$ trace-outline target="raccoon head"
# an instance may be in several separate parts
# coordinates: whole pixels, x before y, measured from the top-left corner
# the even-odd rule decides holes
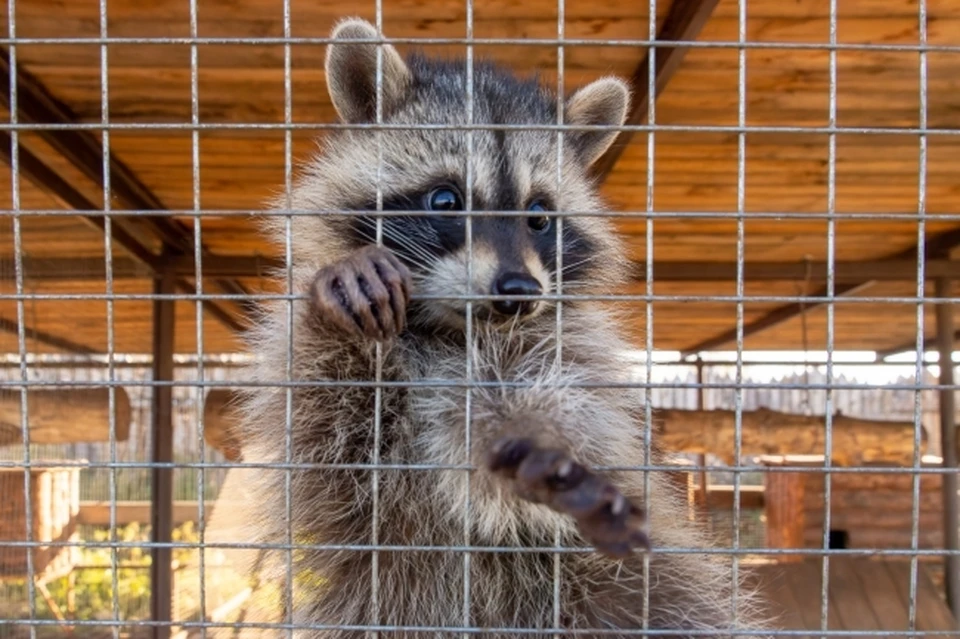
[[[380,241],[410,267],[418,301],[411,305],[410,327],[463,328],[469,295],[476,318],[505,325],[533,321],[553,304],[545,298],[556,292],[559,278],[562,294],[600,294],[621,281],[626,269],[623,249],[607,218],[582,216],[603,209],[587,171],[615,140],[616,130],[566,129],[563,133],[539,127],[558,125],[558,98],[535,80],[524,80],[487,62],[473,63],[471,92],[466,61],[430,59],[415,54],[404,59],[391,45],[356,41],[379,39],[376,29],[365,21],[348,18],[334,27],[324,66],[332,103],[344,123],[363,126],[338,130],[327,138],[324,151],[310,167],[301,189],[309,205],[359,212],[355,215],[317,215],[344,240],[343,250]],[[629,92],[623,80],[607,77],[595,81],[563,99],[563,124],[622,126],[628,112]],[[311,242],[308,232],[294,242]],[[575,212],[561,220],[556,211]],[[467,131],[470,122],[482,128]]]

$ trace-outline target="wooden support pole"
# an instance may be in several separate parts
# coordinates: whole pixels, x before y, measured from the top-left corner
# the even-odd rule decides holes
[[[169,623],[172,619],[172,549],[167,546],[152,548],[151,579],[151,619],[162,624],[153,627],[153,639],[169,639],[171,630]],[[173,382],[174,367],[173,357],[174,353],[175,301],[171,299],[158,299],[153,302],[153,382]],[[156,464],[170,464],[173,460],[173,425],[172,386],[162,385],[152,388],[152,461]],[[172,469],[154,466],[152,472],[151,536],[154,544],[169,544],[172,539],[173,517],[173,492]],[[169,295],[175,292],[176,280],[175,274],[171,269],[158,275],[153,291],[158,295]]]
[[[698,507],[706,511],[708,507],[707,501],[709,488],[709,473],[705,470],[707,461],[705,453],[700,453],[697,457],[697,463],[700,467],[699,476],[699,490],[697,494],[696,501]],[[698,357],[696,362],[697,390],[697,398],[696,409],[703,410],[705,406],[705,388],[703,387],[704,379],[704,363],[702,359]]]
[[[942,462],[944,468],[958,469],[957,439],[955,417],[955,393],[951,387],[954,383],[954,372],[952,360],[954,328],[952,305],[941,303],[936,306],[937,335],[940,369],[940,384],[948,387],[939,390],[939,405],[941,436]],[[955,551],[960,549],[960,518],[958,514],[958,479],[956,471],[944,474],[942,483],[943,505],[944,550]],[[950,554],[945,557],[944,568],[946,601],[956,619],[960,619],[960,557]],[[936,279],[935,296],[944,300],[951,295],[952,288],[951,281],[945,278]]]
[[[805,474],[801,472],[767,472],[764,477],[764,508],[766,519],[766,544],[768,548],[783,549],[799,549],[804,547],[805,517],[804,499],[805,487]],[[778,561],[799,561],[803,559],[803,555],[780,555]]]

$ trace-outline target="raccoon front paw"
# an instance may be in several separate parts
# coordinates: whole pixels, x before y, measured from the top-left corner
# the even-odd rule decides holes
[[[585,539],[602,553],[615,558],[627,557],[635,548],[650,549],[648,536],[641,529],[644,522],[643,513],[622,494],[609,480],[578,463],[562,451],[537,447],[531,439],[505,438],[496,442],[490,450],[487,462],[490,470],[513,481],[516,492],[523,499],[547,505],[556,511],[573,517]]]
[[[411,286],[411,277],[408,269],[387,249],[377,246],[369,246],[359,250],[342,260],[319,270],[311,285],[310,298],[314,311],[323,320],[347,332],[382,341],[398,334],[404,329],[407,303]]]

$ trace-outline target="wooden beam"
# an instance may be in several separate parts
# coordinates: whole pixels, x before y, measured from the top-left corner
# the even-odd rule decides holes
[[[96,136],[85,130],[60,130],[42,129],[36,133],[89,179],[102,188],[105,184],[103,168],[104,148]],[[79,121],[68,106],[52,95],[40,81],[22,68],[17,68],[17,110],[21,121],[28,123],[46,123],[71,124]],[[110,169],[110,189],[128,206],[136,210],[166,210],[165,206],[149,188],[138,179],[134,172],[112,154],[108,158]],[[192,232],[179,221],[167,217],[143,216],[113,216],[114,224],[132,224],[143,228],[157,238],[171,254],[189,254],[195,249]],[[9,87],[12,74],[9,55],[6,49],[0,47],[0,85]],[[223,292],[234,295],[247,295],[244,287],[235,280],[226,279],[214,282]],[[253,302],[243,300],[237,303],[243,311],[249,315]],[[7,108],[11,107],[9,92],[0,92],[0,97]],[[241,325],[234,321],[228,324],[235,331]],[[223,319],[226,315],[214,312],[215,317]],[[209,255],[209,250],[202,246],[203,251]]]
[[[787,304],[774,309],[765,315],[744,326],[742,332],[744,339],[752,335],[787,321],[823,304],[823,301],[800,301]],[[713,350],[735,340],[738,334],[737,328],[733,327],[715,336],[702,341],[682,351],[680,356],[684,358],[705,351]],[[859,285],[851,284],[835,285],[833,293],[835,297],[854,294],[870,286],[874,282],[864,282]],[[827,286],[822,286],[808,296],[814,298],[822,298],[827,296],[830,292]]]
[[[84,355],[96,354],[96,350],[87,346],[59,336],[39,330],[26,327],[25,332],[27,339],[31,339],[46,345],[66,352]],[[0,317],[0,331],[19,336],[19,324],[16,320]]]
[[[59,203],[66,208],[81,211],[90,211],[100,209],[29,150],[21,145],[18,150],[18,168],[21,175],[49,194]],[[111,238],[133,257],[138,262],[155,274],[160,267],[160,258],[138,239],[123,220],[115,217],[110,227]],[[245,328],[234,317],[211,299],[203,302],[206,310],[233,331],[241,331]],[[12,166],[12,139],[8,132],[0,132],[0,155],[7,164]],[[103,234],[107,231],[103,216],[80,214],[80,219]],[[177,279],[177,287],[188,294],[196,294],[196,288],[186,280]],[[74,265],[61,264],[62,272],[69,273],[66,269]],[[31,271],[27,269],[25,261],[24,275],[29,277]],[[88,349],[75,351],[91,353],[96,352]]]
[[[72,129],[44,129],[36,132],[40,137],[89,179],[102,188],[104,184],[103,164],[104,148],[95,135],[86,130]],[[41,82],[19,65],[17,71],[17,110],[21,122],[39,124],[73,124],[79,119],[68,106],[53,96]],[[139,210],[164,210],[164,205],[135,175],[127,166],[112,155],[109,160],[111,191],[133,208]],[[171,229],[170,220],[142,215],[137,222],[149,228],[165,242],[172,246],[178,243],[180,234]],[[8,50],[0,47],[0,84],[9,87],[12,73]],[[0,92],[0,97],[8,110],[11,106],[9,92]]]
[[[832,418],[832,462],[838,466],[854,466],[874,462],[912,464],[914,445],[914,425],[912,421],[892,421],[860,419],[837,414]],[[741,448],[743,455],[822,455],[825,451],[825,417],[786,413],[765,409],[741,411]],[[664,450],[674,452],[715,454],[729,463],[734,463],[735,441],[735,410],[703,410],[657,409],[653,413],[655,437]]]
[[[668,13],[657,35],[657,41],[695,41],[718,3],[718,0],[673,0]],[[632,107],[625,124],[638,126],[647,117],[650,85],[649,79],[651,50],[646,55],[636,68],[631,79]],[[653,47],[655,57],[654,98],[659,96],[678,68],[689,47]],[[634,131],[621,131],[611,148],[592,166],[592,172],[599,184],[603,182],[610,173],[633,136]]]
[[[94,211],[100,208],[70,184],[29,150],[20,145],[18,152],[18,172],[36,186],[50,195],[61,205],[68,209],[79,211]],[[111,231],[113,239],[137,260],[152,270],[157,268],[157,256],[128,230],[124,224],[112,224]],[[8,132],[0,132],[0,154],[8,165],[12,166],[12,139]],[[104,233],[106,227],[103,216],[79,214],[79,217],[87,224]]]
[[[795,302],[776,308],[742,328],[742,334],[744,338],[789,320],[824,304],[824,301],[814,299],[810,301]],[[945,258],[952,249],[960,244],[960,227],[942,233],[926,241],[923,250],[925,260],[933,260]],[[684,357],[720,347],[736,339],[738,334],[737,326],[695,344],[680,353]],[[871,275],[856,282],[842,284],[835,282],[833,293],[835,297],[854,294],[874,284],[878,280]],[[918,256],[918,247],[912,247],[892,255],[885,259],[897,261],[915,261]],[[821,298],[828,296],[829,290],[827,286],[822,286],[808,297]]]

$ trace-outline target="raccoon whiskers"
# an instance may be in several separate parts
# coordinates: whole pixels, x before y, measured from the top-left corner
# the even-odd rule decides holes
[[[565,275],[574,270],[578,269],[587,264],[596,261],[599,256],[594,254],[569,263],[564,263],[561,272],[564,276]],[[556,269],[552,269],[551,274],[554,279],[556,276]]]
[[[425,248],[410,238],[405,237],[394,231],[387,226],[383,226],[383,237],[392,241],[404,249],[404,256],[418,269],[429,270],[439,260],[436,256],[432,254]],[[376,242],[376,233],[364,228],[360,233],[363,238],[371,242]]]

